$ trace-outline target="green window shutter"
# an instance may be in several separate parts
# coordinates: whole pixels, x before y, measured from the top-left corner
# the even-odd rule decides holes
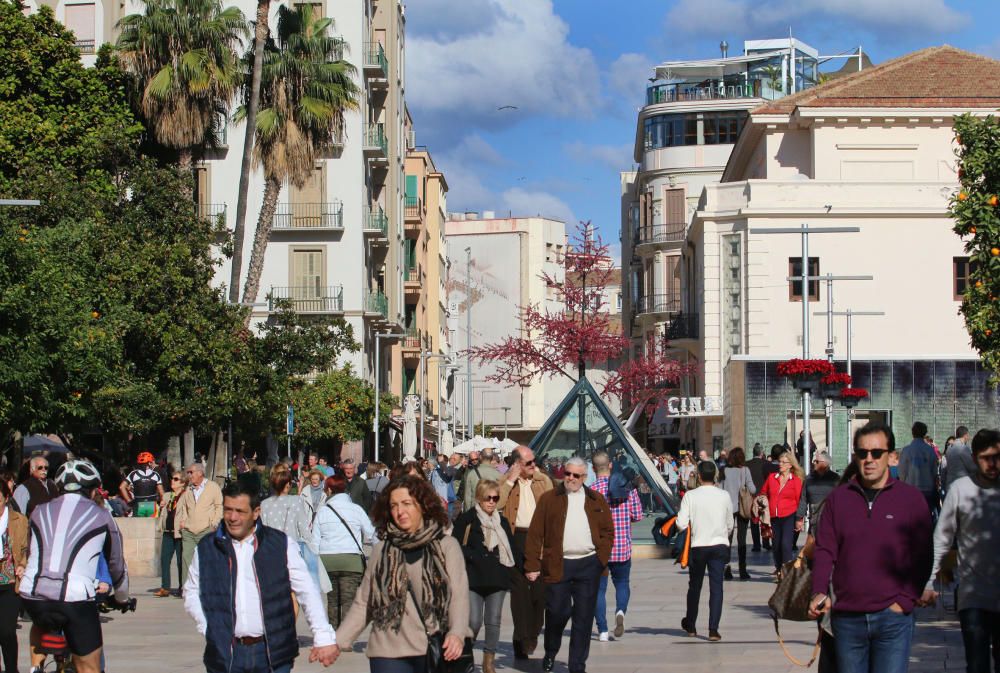
[[[418,196],[417,183],[417,175],[405,175],[405,195],[408,197],[414,198]]]

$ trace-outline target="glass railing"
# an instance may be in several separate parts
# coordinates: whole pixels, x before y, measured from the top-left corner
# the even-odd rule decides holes
[[[383,46],[379,42],[365,43],[365,50],[364,67],[367,69],[377,69],[381,71],[383,77],[388,77],[388,63]]]
[[[317,203],[302,203],[280,204],[276,206],[273,223],[274,229],[314,229],[318,228],[339,229],[343,228],[343,204],[337,201]]]
[[[294,286],[280,287],[272,286],[268,298],[270,311],[275,310],[277,302],[288,302],[294,311],[301,313],[335,313],[343,311],[343,286]]]
[[[365,310],[368,313],[374,313],[381,314],[383,318],[388,318],[388,301],[386,295],[379,291],[372,291],[367,295]]]
[[[368,150],[379,150],[383,155],[387,155],[387,141],[383,124],[369,124],[366,129],[364,139],[364,148]]]
[[[647,87],[646,94],[646,105],[686,101],[692,101],[726,99],[755,98],[761,96],[761,80],[751,80],[743,83],[733,83],[719,82],[708,84],[695,84],[687,83],[663,84]]]
[[[379,234],[384,237],[388,237],[388,218],[381,206],[374,208],[369,208],[366,217],[364,225],[364,230],[366,233]]]

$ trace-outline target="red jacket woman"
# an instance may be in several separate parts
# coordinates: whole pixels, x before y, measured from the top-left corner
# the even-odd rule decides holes
[[[801,523],[796,516],[803,489],[803,472],[796,460],[793,452],[787,451],[780,455],[778,462],[778,472],[768,475],[761,490],[761,494],[767,496],[773,536],[772,548],[774,556],[775,568],[780,572],[784,563],[791,561],[794,542],[801,527]]]
[[[769,513],[772,518],[793,516],[797,511],[803,488],[803,480],[790,471],[787,480],[783,485],[779,471],[767,476],[761,490],[761,495],[767,496]]]

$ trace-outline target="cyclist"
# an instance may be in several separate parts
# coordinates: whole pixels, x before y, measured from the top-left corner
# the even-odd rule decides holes
[[[70,460],[60,467],[55,480],[63,495],[36,508],[30,519],[30,551],[20,588],[23,604],[33,623],[30,634],[32,673],[41,672],[45,657],[36,651],[44,632],[62,631],[68,644],[77,673],[99,673],[103,641],[95,592],[98,560],[102,553],[107,562],[114,590],[114,602],[120,605],[128,602],[128,575],[125,562],[121,534],[110,513],[91,500],[91,492],[101,484],[100,475],[94,466],[87,460]]]
[[[153,468],[154,458],[151,452],[141,452],[137,458],[137,468],[128,474],[120,489],[123,496],[131,504],[133,516],[153,516],[155,502],[161,502],[164,496],[164,490],[161,477]],[[130,485],[130,490],[126,488]]]

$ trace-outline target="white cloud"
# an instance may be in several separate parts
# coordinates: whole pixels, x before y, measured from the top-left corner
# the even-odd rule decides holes
[[[510,211],[515,215],[527,216],[532,215],[540,215],[564,221],[568,225],[573,226],[578,221],[567,203],[551,193],[520,188],[512,188],[503,192],[502,199],[506,210]]]
[[[583,162],[595,162],[617,171],[631,169],[633,164],[633,143],[628,143],[620,145],[610,145],[590,144],[578,141],[565,145],[565,152],[573,159]]]
[[[726,26],[739,25],[747,35],[765,35],[769,30],[776,36],[787,34],[789,26],[811,24],[828,20],[845,22],[855,28],[864,28],[889,35],[910,34],[940,34],[955,31],[967,25],[970,19],[968,15],[951,7],[946,0],[775,0],[765,3],[748,0],[680,0],[667,14],[667,27],[677,36],[698,34],[705,31],[718,34],[720,17],[725,17]]]
[[[431,32],[411,34],[407,41],[408,72],[407,99],[414,111],[418,129],[427,129],[437,148],[456,142],[454,129],[505,129],[530,116],[582,117],[590,115],[600,96],[599,72],[592,52],[569,43],[569,27],[554,11],[551,0],[477,0],[478,12],[490,16],[478,32],[449,33]],[[411,15],[430,10],[421,4],[413,7]],[[517,106],[516,110],[497,110],[506,105]]]
[[[607,88],[632,110],[643,102],[644,91],[647,84],[647,79],[651,76],[655,64],[647,55],[636,53],[623,53],[609,66],[606,78]]]

